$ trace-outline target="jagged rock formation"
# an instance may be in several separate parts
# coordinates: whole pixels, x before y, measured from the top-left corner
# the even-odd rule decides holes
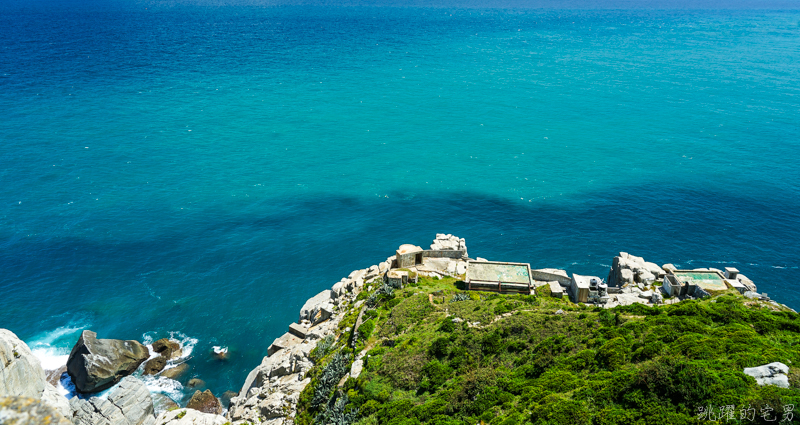
[[[84,330],[71,352],[67,364],[67,371],[78,391],[84,393],[91,393],[104,390],[114,385],[124,377],[134,372],[150,356],[147,348],[139,342],[130,340],[126,341],[111,339],[97,339],[97,333],[88,330]]]
[[[152,343],[152,349],[168,360],[174,360],[179,358],[182,354],[182,349],[180,343],[171,340],[167,338],[163,338],[156,341]]]
[[[619,256],[614,257],[613,264],[609,274],[607,282],[610,287],[624,287],[636,283],[651,284],[657,279],[666,275],[665,271],[655,263],[647,262],[641,257],[637,257],[621,251]]]
[[[213,394],[210,390],[206,390],[203,392],[199,391],[195,391],[195,392],[186,406],[187,408],[196,410],[205,413],[217,414],[218,415],[222,413],[223,409],[220,402]]]
[[[79,425],[155,425],[155,419],[152,398],[146,386],[137,378],[127,376],[122,379],[119,384],[109,395],[107,399],[92,397],[88,399],[72,398],[69,404],[73,411],[73,424]]]
[[[48,404],[34,398],[26,397],[0,397],[0,422],[4,425],[74,425],[68,420],[62,414]]]
[[[46,381],[46,376],[39,360],[33,355],[28,346],[13,333],[4,329],[0,329],[0,397],[25,397],[41,401],[59,412],[63,417],[69,417],[71,412],[66,398],[59,394],[55,387]]]
[[[449,234],[437,234],[436,238],[433,242],[430,247],[431,250],[464,250],[464,257],[468,257],[466,244],[464,238],[460,238],[456,236]]]
[[[183,408],[162,413],[156,420],[156,425],[223,425],[230,422],[225,417],[218,415],[204,413],[191,409]]]

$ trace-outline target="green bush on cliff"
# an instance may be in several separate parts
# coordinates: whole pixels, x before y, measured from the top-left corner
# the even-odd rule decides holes
[[[577,306],[564,299],[539,298],[471,292],[457,302],[430,303],[428,293],[449,301],[459,291],[454,279],[421,279],[417,286],[394,290],[391,307],[384,298],[377,313],[364,318],[374,326],[369,335],[362,333],[366,364],[358,379],[350,379],[335,394],[347,394],[347,406],[340,406],[342,412],[358,412],[357,424],[511,425],[595,424],[600,425],[699,424],[698,407],[734,405],[756,409],[773,408],[779,420],[767,421],[756,414],[754,421],[730,421],[726,423],[779,423],[785,405],[800,406],[800,375],[793,365],[800,365],[800,318],[797,314],[775,311],[730,294],[654,308],[636,304],[609,310]],[[311,371],[315,393],[303,392],[296,424],[311,425],[314,417],[325,414],[335,390],[318,385],[327,367],[320,363]],[[791,388],[761,387],[741,369],[777,361],[790,365]],[[309,401],[321,389],[320,405]]]

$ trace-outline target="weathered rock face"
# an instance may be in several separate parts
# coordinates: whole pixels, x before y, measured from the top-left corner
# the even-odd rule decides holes
[[[212,394],[210,390],[203,391],[205,392],[196,391],[191,398],[186,407],[192,409],[205,413],[217,414],[217,415],[221,414],[223,410],[220,401]]]
[[[157,352],[167,360],[174,360],[178,358],[182,355],[182,349],[179,343],[175,341],[170,340],[167,338],[163,338],[156,341],[152,344],[153,351]]]
[[[45,375],[40,363],[30,350],[28,346],[13,333],[4,329],[0,329],[0,396],[16,396],[27,397],[40,400],[45,387]]]
[[[329,304],[329,302],[332,298],[332,291],[327,289],[322,291],[312,298],[307,301],[306,302],[301,309],[299,321],[308,320],[314,321],[313,320],[323,306]]]
[[[4,329],[0,329],[0,397],[9,396],[18,396],[27,397],[43,402],[56,410],[66,417],[71,415],[67,399],[58,393],[54,386],[46,381],[46,376],[38,359],[33,355],[28,346],[13,333]]]
[[[118,387],[113,390],[107,399],[92,397],[88,399],[81,399],[75,396],[69,401],[73,412],[72,422],[76,425],[153,425],[155,421],[154,411],[152,399],[148,390],[144,384],[136,378],[129,376],[122,378]]]
[[[149,360],[145,363],[144,368],[143,375],[154,375],[161,371],[166,366],[167,360],[162,354],[158,356],[153,358]]]
[[[767,385],[772,385],[784,388],[789,388],[790,386],[788,377],[789,371],[789,367],[785,364],[778,362],[774,362],[769,364],[751,368],[745,368],[744,373],[755,378],[757,383],[762,386]]]
[[[71,351],[67,364],[68,373],[79,392],[88,393],[102,391],[114,385],[124,377],[134,372],[149,356],[148,348],[136,341],[128,341],[109,339],[97,339],[95,332],[85,330]]]
[[[46,370],[45,373],[47,382],[56,387],[59,383],[63,374],[67,372],[67,367],[65,365],[55,370]]]
[[[0,422],[4,425],[73,425],[70,421],[52,407],[41,401],[27,397],[0,397]]]
[[[156,425],[223,425],[230,422],[224,417],[219,415],[203,413],[192,409],[185,408],[170,411],[162,413],[156,420]]]

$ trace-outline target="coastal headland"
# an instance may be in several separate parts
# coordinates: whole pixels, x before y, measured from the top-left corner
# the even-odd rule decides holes
[[[575,275],[563,270],[469,257],[465,239],[439,233],[428,250],[412,244],[402,245],[384,261],[353,272],[308,300],[299,310],[298,320],[268,346],[263,361],[248,374],[240,389],[213,395],[198,378],[184,384],[197,390],[184,406],[160,393],[150,393],[142,381],[155,378],[180,381],[190,359],[180,341],[165,338],[146,345],[139,342],[99,338],[95,333],[84,329],[63,369],[45,371],[30,349],[10,331],[0,329],[0,424],[148,424],[152,425],[333,424],[620,424],[649,423],[690,424],[736,418],[741,423],[792,423],[794,406],[800,404],[800,374],[795,366],[800,360],[800,317],[794,310],[758,292],[756,284],[734,267],[679,269],[669,263],[661,266],[624,252],[614,258],[606,277]],[[223,358],[229,354],[225,347],[215,347],[214,355]]]

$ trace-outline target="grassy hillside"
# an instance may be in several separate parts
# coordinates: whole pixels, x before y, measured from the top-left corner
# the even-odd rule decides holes
[[[375,283],[358,297],[367,301],[362,308],[351,310],[342,322],[340,339],[321,344],[313,354],[319,362],[309,375],[314,379],[301,396],[296,423],[380,425],[435,424],[439,425],[512,424],[688,424],[708,422],[698,418],[699,407],[712,408],[716,416],[722,406],[734,406],[733,419],[721,418],[727,424],[780,423],[786,405],[800,406],[800,344],[800,316],[728,293],[701,301],[685,301],[675,305],[654,308],[638,305],[605,310],[545,297],[464,292],[454,279],[426,279],[396,291],[380,290]],[[761,387],[741,369],[780,361],[790,366],[792,388]],[[367,350],[364,369],[358,379],[346,378],[355,355]],[[354,335],[352,328],[363,308],[363,323]],[[742,413],[756,416],[742,419]]]

